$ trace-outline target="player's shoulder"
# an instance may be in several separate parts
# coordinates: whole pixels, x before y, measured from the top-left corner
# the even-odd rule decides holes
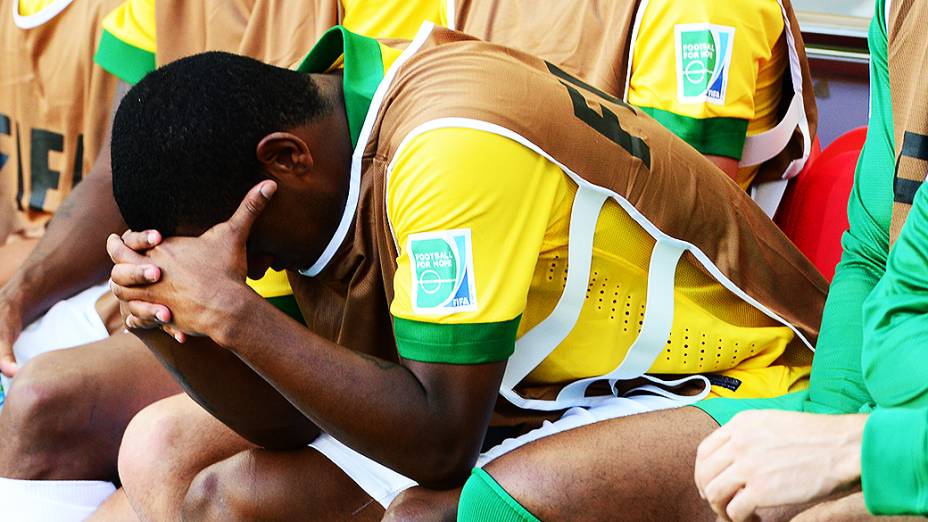
[[[124,0],[115,2],[109,1],[112,6],[103,22],[104,29],[126,43],[145,50],[154,51],[156,27],[155,10],[155,0]]]
[[[687,18],[707,18],[707,22],[714,18],[721,18],[735,23],[748,24],[754,24],[758,20],[783,21],[785,6],[778,0],[739,0],[735,2],[719,2],[715,0],[651,0],[648,5],[648,10],[656,8],[658,12],[672,14],[672,16],[663,16],[664,19]]]
[[[518,171],[543,159],[540,155],[507,136],[480,127],[479,123],[466,127],[450,123],[446,126],[431,122],[414,130],[402,139],[390,163],[390,176],[412,173],[421,181],[431,180],[445,182],[453,181],[447,174],[457,172],[467,172],[472,183],[493,182],[491,172],[502,170]]]
[[[542,156],[512,139],[488,130],[450,126],[410,133],[403,139],[389,163],[387,178],[388,212],[392,215],[408,206],[419,208],[438,206],[445,208],[449,205],[470,205],[480,201],[505,199],[507,194],[514,196],[524,189],[526,183],[537,182],[538,169],[547,169],[552,165]]]

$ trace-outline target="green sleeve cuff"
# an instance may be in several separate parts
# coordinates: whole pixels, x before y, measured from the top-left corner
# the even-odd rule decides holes
[[[656,120],[663,126],[685,141],[702,154],[728,157],[740,160],[742,156],[748,128],[748,121],[736,118],[713,118],[701,119],[684,116],[664,110],[648,107],[639,108]]]
[[[292,294],[290,295],[266,298],[267,301],[292,318],[300,323],[305,325],[305,321],[300,310],[297,302]]]
[[[399,355],[405,359],[430,363],[475,365],[503,361],[509,358],[514,351],[515,341],[518,328],[522,315],[508,321],[489,323],[459,324],[445,324],[429,323],[394,317],[394,331]]]
[[[928,457],[926,453],[928,409],[889,408],[876,410],[869,416],[864,433],[862,452],[862,487],[868,511],[875,515],[898,515],[909,514],[922,515],[928,513]]]
[[[136,84],[147,74],[156,68],[155,54],[128,44],[119,39],[111,33],[104,30],[94,58],[95,62],[105,70],[120,79],[130,84]]]

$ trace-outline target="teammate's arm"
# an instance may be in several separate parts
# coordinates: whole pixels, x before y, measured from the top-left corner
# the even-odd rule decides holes
[[[780,93],[780,79],[786,60],[780,53],[785,47],[776,43],[783,30],[782,14],[777,3],[748,1],[737,9],[706,0],[685,1],[661,0],[649,4],[644,12],[634,50],[628,96],[629,103],[639,107],[696,149],[729,176],[744,186],[751,178],[739,179],[739,165],[747,135],[773,126]],[[684,49],[688,45],[695,46],[711,36],[718,37],[714,59]],[[708,78],[719,72],[719,81],[714,87],[716,91],[709,92]]]
[[[722,156],[707,154],[703,156],[734,180],[736,180],[739,167],[739,163],[738,159]]]
[[[928,191],[923,188],[916,193],[913,205],[901,234],[889,254],[886,272],[864,304],[864,342],[861,360],[864,380],[876,404],[881,407],[928,407],[928,380],[923,379],[928,367],[921,348],[928,336],[928,252],[925,243],[928,239]]]
[[[861,480],[865,503],[869,512],[876,515],[928,515],[928,490],[923,477],[928,464],[928,408],[901,408],[878,408],[870,414],[864,432],[861,459]]]
[[[112,195],[112,179],[109,148],[111,124],[107,128],[102,147],[89,175],[70,193],[52,219],[44,235],[25,262],[6,285],[0,291],[0,371],[11,376],[16,370],[12,347],[21,330],[54,303],[104,279],[112,264],[103,247],[108,235],[126,228]],[[114,97],[112,115],[128,88],[128,84],[120,83]]]
[[[889,238],[887,226],[875,217],[891,204],[892,194],[884,188],[891,187],[891,173],[884,166],[894,164],[894,151],[887,57],[887,33],[882,0],[878,0],[868,39],[871,56],[871,110],[866,141],[858,165],[848,207],[849,228],[842,237],[842,257],[835,274],[826,303],[812,371],[806,411],[826,413],[855,413],[862,405],[871,402],[871,395],[864,383],[860,363],[864,341],[863,304],[886,271]]]
[[[867,505],[875,514],[920,514],[928,512],[928,489],[923,478],[924,469],[928,463],[928,385],[924,377],[928,367],[922,350],[928,331],[928,275],[925,242],[928,238],[928,192],[922,187],[916,194],[912,207],[901,234],[889,254],[886,273],[866,301],[864,307],[864,346],[861,360],[864,380],[877,406],[867,425],[863,447],[864,494]]]

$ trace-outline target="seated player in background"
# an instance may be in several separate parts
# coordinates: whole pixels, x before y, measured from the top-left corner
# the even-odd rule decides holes
[[[93,67],[91,56],[99,37],[99,24],[106,12],[117,4],[119,0],[79,0],[75,2],[54,2],[50,0],[3,0],[0,18],[1,73],[5,80],[0,85],[0,196],[0,284],[5,283],[34,246],[52,215],[75,185],[89,174],[101,149],[117,79]]]
[[[836,521],[867,515],[928,515],[925,475],[928,464],[926,437],[928,422],[928,374],[920,345],[926,334],[928,275],[925,264],[928,235],[928,195],[924,186],[928,146],[927,101],[923,74],[928,48],[921,22],[928,14],[928,1],[892,2],[888,9],[884,0],[878,0],[870,32],[872,108],[866,145],[861,158],[849,207],[850,228],[844,237],[844,254],[828,304],[833,318],[829,325],[851,332],[830,334],[834,343],[818,348],[815,379],[832,378],[828,388],[813,387],[815,403],[809,402],[795,412],[753,411],[740,414],[701,443],[695,474],[698,488],[720,515],[743,521],[765,506],[805,502],[844,492],[859,482],[863,491],[809,513],[822,518],[826,512]],[[780,408],[779,403],[751,403],[756,408]],[[841,416],[822,416],[813,413],[848,413]]]
[[[593,85],[645,111],[707,157],[752,194],[760,206],[772,217],[788,178],[798,173],[804,165],[816,130],[817,117],[811,79],[799,27],[789,0],[754,0],[731,3],[709,1],[655,0],[581,0],[567,3],[559,0],[459,0],[443,4],[443,20],[448,27],[540,56]]]
[[[114,192],[131,228],[156,228],[171,238],[152,250],[141,240],[148,232],[110,237],[115,292],[133,312],[127,321],[133,327],[167,325],[188,347],[157,331],[137,331],[201,405],[258,446],[294,450],[288,453],[251,450],[212,465],[197,476],[182,508],[185,518],[260,519],[348,515],[372,499],[383,505],[416,481],[432,487],[460,486],[479,453],[499,393],[513,405],[495,410],[498,425],[516,425],[515,435],[551,418],[554,422],[482,454],[483,462],[527,441],[598,420],[692,402],[703,395],[774,395],[804,386],[825,286],[822,278],[739,188],[655,121],[538,58],[426,25],[404,54],[339,28],[328,33],[301,64],[301,74],[226,55],[206,54],[168,65],[141,81],[117,113],[113,145]],[[240,281],[268,265],[286,267],[309,329],[264,306]],[[156,141],[181,115],[204,124]],[[610,394],[584,397],[588,384],[622,381]],[[291,487],[310,478],[345,485],[339,490]],[[252,185],[270,177],[253,190],[231,219],[237,203]],[[143,274],[158,269],[165,280],[152,284]],[[692,385],[694,396],[673,393],[679,384]],[[786,306],[800,295],[802,307]]]
[[[65,203],[65,210],[51,224],[39,247],[0,293],[0,368],[8,377],[18,373],[15,387],[8,386],[7,406],[0,418],[0,432],[6,434],[0,452],[0,492],[5,514],[23,520],[37,515],[65,520],[66,514],[80,518],[114,488],[119,440],[134,412],[154,401],[180,391],[148,351],[132,335],[109,335],[95,313],[93,290],[99,295],[106,287],[82,291],[103,278],[112,265],[104,253],[89,246],[103,243],[107,234],[126,230],[112,197],[108,150],[103,150],[92,172]],[[338,21],[338,6],[334,1],[306,2],[287,8],[268,3],[159,2],[171,38],[163,48],[155,46],[154,3],[125,2],[103,19],[118,2],[76,1],[38,28],[14,29],[3,42],[21,53],[13,38],[42,31],[52,36],[28,41],[45,43],[44,54],[86,49],[86,61],[72,64],[74,75],[92,66],[92,73],[84,72],[95,92],[113,88],[117,78],[133,84],[154,67],[158,59],[169,60],[207,48],[224,48],[290,64],[300,55],[286,56],[287,43],[274,38],[270,31],[316,27],[317,34]],[[278,305],[296,310],[284,275],[275,280],[266,278],[255,288]],[[93,158],[102,138],[80,137],[77,130],[65,140],[67,151],[72,143],[88,143],[84,158]],[[35,22],[55,7],[21,1],[20,14]],[[1,97],[23,103],[17,110],[29,118],[37,118],[30,96]],[[23,363],[36,354],[94,340],[98,342],[45,354],[19,370],[14,355]],[[87,45],[75,46],[74,29],[83,23],[89,36]],[[45,309],[74,292],[83,292],[65,301],[24,331]],[[42,92],[60,102],[68,97],[50,90],[22,88],[32,96]],[[51,178],[34,159],[31,170],[43,184]],[[47,82],[46,87],[83,85],[80,80],[68,84],[59,70],[56,82]],[[172,23],[181,6],[186,26]],[[60,105],[74,112],[85,109],[80,103]],[[30,157],[27,151],[6,164],[15,166],[20,159]],[[98,40],[96,60],[109,74],[91,64]],[[47,111],[45,118],[59,118],[65,112]],[[44,510],[50,505],[62,506],[55,515]],[[4,3],[3,18],[15,11]],[[50,153],[51,168],[57,168],[56,154]],[[7,153],[6,136],[0,135],[0,144]],[[119,320],[114,305],[107,316]],[[54,147],[55,141],[44,140],[39,145]],[[59,200],[65,190],[59,190],[51,200]],[[80,100],[95,100],[97,95],[86,95]],[[182,38],[169,31],[183,29]],[[108,119],[109,98],[103,114]],[[96,132],[102,134],[109,119]],[[69,504],[76,494],[82,500]],[[202,22],[207,9],[209,23]],[[16,78],[36,77],[23,73]],[[118,320],[110,329],[121,328]]]
[[[102,171],[109,162],[107,131],[114,102],[125,91],[117,86],[117,78],[94,66],[93,53],[101,38],[100,27],[106,14],[119,3],[114,0],[5,0],[0,5],[0,182],[10,199],[1,201],[4,209],[16,203],[14,241],[0,247],[0,329],[0,397],[6,404],[0,418],[0,504],[4,520],[32,520],[17,509],[18,505],[32,506],[47,518],[61,519],[56,515],[84,518],[112,489],[119,438],[111,433],[120,420],[124,425],[143,404],[128,402],[122,412],[98,402],[100,397],[132,388],[154,400],[178,390],[143,345],[130,335],[118,333],[106,341],[87,345],[80,355],[68,349],[53,361],[43,358],[19,374],[14,391],[9,380],[19,369],[14,360],[14,346],[23,360],[42,352],[101,340],[123,329],[115,301],[104,284],[111,262],[94,247],[104,243],[108,231],[94,228],[100,221],[113,220],[115,231],[125,226],[112,200],[108,173]],[[76,367],[110,363],[106,378],[90,384],[77,378]],[[73,500],[56,511],[44,510],[64,495]],[[11,276],[31,249],[26,266]],[[63,479],[87,479],[79,484],[64,484]],[[75,227],[88,229],[86,234],[72,234]],[[54,401],[67,395],[75,401]],[[3,232],[0,245],[8,239]],[[108,441],[110,452],[102,451]],[[49,479],[40,483],[28,479]]]

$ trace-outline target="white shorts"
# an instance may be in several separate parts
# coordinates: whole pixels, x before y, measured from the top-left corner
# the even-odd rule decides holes
[[[51,307],[48,312],[25,328],[13,346],[14,354],[20,367],[29,360],[41,354],[60,349],[68,348],[101,340],[109,335],[105,325],[96,310],[96,301],[109,290],[108,283],[91,287],[67,299],[60,301]],[[5,391],[10,389],[11,380],[4,376],[0,376],[0,383]]]
[[[680,406],[680,401],[663,397],[647,395],[632,397],[616,397],[591,408],[574,407],[568,410],[555,422],[545,421],[541,427],[515,438],[508,439],[479,456],[476,466],[480,467],[501,456],[525,444],[551,435],[598,422],[624,416]],[[368,494],[385,508],[403,491],[416,485],[416,482],[376,462],[346,446],[328,434],[324,433],[309,445],[321,453],[334,463]]]

